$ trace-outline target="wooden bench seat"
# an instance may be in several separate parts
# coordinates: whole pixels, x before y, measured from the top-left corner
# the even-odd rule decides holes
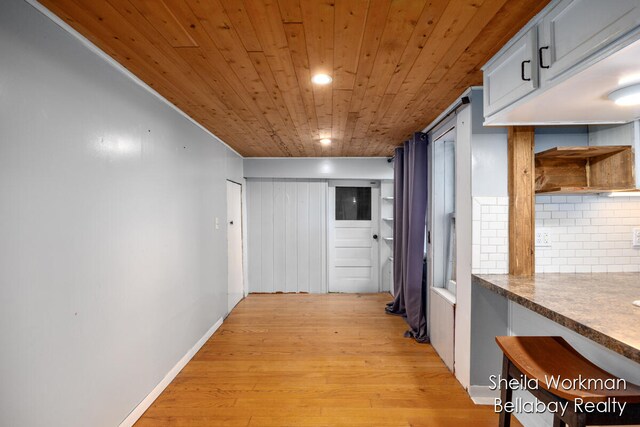
[[[504,353],[502,378],[507,380],[514,379],[528,383],[533,380],[538,384],[537,388],[528,390],[539,400],[547,404],[551,402],[570,402],[564,415],[554,413],[554,426],[570,425],[579,427],[589,425],[621,425],[640,424],[640,387],[613,375],[600,368],[581,355],[561,337],[537,336],[520,337],[516,336],[498,336],[495,341]],[[613,399],[617,402],[626,404],[623,414],[603,412],[587,412],[576,409],[575,402],[607,402]],[[503,410],[500,415],[500,426],[510,426],[510,413]],[[502,387],[502,402],[510,402],[512,398],[512,388]]]

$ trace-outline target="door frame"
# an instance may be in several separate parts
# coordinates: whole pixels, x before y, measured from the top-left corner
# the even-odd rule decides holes
[[[225,225],[228,231],[229,212],[229,208],[228,204],[229,200],[229,183],[239,186],[240,194],[239,200],[240,204],[240,245],[241,281],[240,279],[242,290],[240,300],[231,308],[229,308],[229,295],[230,275],[228,265],[229,267],[229,234],[227,231],[227,312],[227,316],[235,306],[247,295],[246,279],[245,244],[246,246],[245,231],[245,214],[244,189],[243,184],[230,179],[226,179],[226,192],[227,210],[225,218]]]
[[[332,265],[331,250],[333,245],[332,226],[334,222],[335,212],[335,186],[365,187],[372,187],[371,195],[372,199],[371,214],[372,233],[380,236],[380,202],[381,197],[380,192],[381,184],[381,180],[365,180],[345,179],[343,180],[328,180],[327,185],[326,208],[326,271],[327,283],[326,288],[328,293],[332,293],[332,278],[331,269]],[[381,238],[379,236],[374,247],[374,253],[372,256],[372,270],[373,280],[376,284],[376,292],[381,292],[379,248]]]

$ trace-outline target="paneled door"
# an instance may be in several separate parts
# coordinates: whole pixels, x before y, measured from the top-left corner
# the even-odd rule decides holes
[[[379,210],[380,190],[379,181],[347,181],[330,181],[328,187],[329,191],[327,209],[328,226],[329,292],[360,293],[370,293],[379,292],[379,261],[378,257],[380,240],[379,235]]]
[[[232,310],[243,297],[244,290],[242,232],[242,186],[232,181],[227,181],[227,230],[228,276],[228,313]]]

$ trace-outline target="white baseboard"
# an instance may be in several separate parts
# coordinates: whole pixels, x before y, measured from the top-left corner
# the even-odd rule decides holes
[[[223,318],[220,318],[204,335],[176,364],[157,385],[133,410],[121,423],[119,427],[131,427],[142,415],[173,380],[177,375],[192,358],[223,323]]]
[[[500,390],[498,389],[492,390],[490,386],[469,386],[468,392],[473,402],[477,405],[494,405],[495,401],[493,400],[500,397]]]

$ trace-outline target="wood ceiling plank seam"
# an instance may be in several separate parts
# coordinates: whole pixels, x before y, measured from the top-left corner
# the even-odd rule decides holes
[[[349,104],[353,91],[349,89],[334,89],[333,92],[332,136],[333,134],[332,152],[341,153],[346,142],[344,138],[347,124],[349,109]]]
[[[132,3],[132,7],[136,8],[144,18],[148,22],[155,27],[165,40],[173,47],[197,47],[196,41],[192,39],[187,31],[177,20],[163,0],[137,0]]]
[[[463,70],[458,81],[452,73],[447,74],[442,83],[439,87],[446,87],[451,84],[450,95],[444,98],[445,107],[451,103],[468,87],[482,82],[482,76],[480,68],[486,61],[487,51],[494,51],[489,58],[501,47],[489,36],[494,33],[500,34],[504,32],[494,30],[504,27],[505,31],[510,29],[513,34],[509,38],[521,27],[511,21],[526,23],[543,8],[545,4],[537,4],[534,9],[526,8],[522,4],[515,8],[514,2],[509,1],[504,3],[488,22],[485,28],[489,28],[489,35],[485,32],[477,32],[474,39],[457,59],[452,68]],[[483,44],[479,50],[482,54],[482,59],[474,59],[466,62],[466,58],[474,53],[473,45],[477,43]],[[415,110],[420,112],[424,105],[440,96],[440,91],[436,92],[422,101],[422,105],[418,106]],[[438,114],[432,114],[425,125],[431,122]]]
[[[424,79],[429,76],[431,71],[435,65],[428,69],[428,64],[420,65],[417,59],[411,71],[417,73],[417,69],[421,66],[425,67],[422,71],[423,75],[423,82],[418,82],[415,80],[409,82],[405,80],[402,85],[399,92],[394,99],[388,111],[387,115],[392,123],[402,120],[407,121],[407,112],[412,115],[418,110],[415,104],[417,100],[425,98],[425,91]],[[426,53],[428,49],[423,49],[421,53]],[[429,55],[435,55],[435,53],[430,52]],[[443,33],[447,30],[441,30]],[[429,45],[434,43],[426,43]],[[432,50],[430,47],[428,50]]]
[[[271,138],[269,133],[261,130],[261,126],[257,121],[254,115],[246,108],[245,104],[239,104],[233,95],[234,91],[224,80],[220,82],[220,77],[213,76],[206,66],[204,72],[197,70],[194,65],[197,67],[198,61],[193,62],[193,58],[199,55],[202,59],[206,59],[199,48],[175,48],[166,54],[182,61],[189,70],[185,70],[185,75],[192,74],[188,80],[191,81],[202,81],[204,85],[201,89],[202,93],[208,94],[207,98],[212,100],[219,100],[227,116],[237,118],[233,120],[237,125],[235,130],[243,135],[246,131],[247,124],[254,124],[251,126],[256,126],[254,133],[261,135],[264,141],[276,145],[276,142]],[[199,25],[193,16],[191,20],[185,20],[191,30],[199,29]],[[215,133],[221,126],[219,125],[210,130]],[[175,1],[171,4],[175,7],[181,3],[179,1]],[[212,85],[211,79],[215,84]],[[187,5],[183,4],[183,8]]]
[[[278,144],[271,136],[272,134],[267,131],[258,120],[253,113],[246,109],[245,105],[240,99],[236,99],[232,88],[228,87],[225,90],[230,94],[224,99],[232,106],[227,108],[228,113],[239,114],[244,132],[249,131],[262,141],[261,145],[267,144],[276,145]],[[213,74],[217,73],[212,71],[211,61],[201,50],[201,48],[197,49],[180,48],[178,53],[188,59],[196,72],[218,82],[212,90],[219,90],[222,85],[226,87],[227,83],[219,80],[219,76]],[[278,146],[278,153],[281,151]]]
[[[189,115],[195,115],[199,108],[195,104],[180,102],[181,97],[175,94],[180,94],[184,91],[178,88],[162,74],[138,55],[136,51],[128,47],[122,40],[127,38],[115,36],[113,31],[103,25],[105,18],[87,9],[83,5],[72,2],[57,1],[57,3],[49,2],[45,5],[64,19],[70,25],[87,36],[92,42],[128,69],[135,75],[148,84],[169,101]],[[67,4],[66,10],[73,10],[80,16],[72,17],[68,14],[62,14],[62,10],[56,7],[60,4]],[[92,30],[85,26],[94,21],[98,23]],[[139,57],[137,61],[127,60]],[[229,138],[232,144],[235,138]],[[150,80],[148,76],[154,76]],[[124,53],[119,54],[115,51]],[[85,21],[86,25],[81,23]]]
[[[315,156],[320,155],[321,151],[320,147],[318,147],[317,142],[322,136],[316,109],[315,94],[311,80],[311,71],[310,71],[304,27],[302,23],[284,23],[283,26],[287,39],[289,52],[295,72],[297,84],[301,93],[306,116],[310,127],[311,144],[310,149]]]
[[[233,129],[235,134],[241,135],[244,131],[243,122],[246,121],[242,119],[235,113],[243,111],[237,108],[233,109],[234,105],[225,105],[224,100],[226,96],[219,91],[219,86],[213,87],[199,75],[188,62],[184,60],[183,75],[188,77],[188,79],[176,79],[176,81],[182,82],[186,81],[198,85],[198,90],[193,94],[195,98],[204,97],[200,102],[202,106],[208,106],[206,108],[209,113],[219,111],[224,114],[217,114],[213,117],[219,117],[223,122],[224,126],[219,125],[212,128],[210,126],[207,128],[215,134],[224,133],[224,128],[229,127]],[[190,49],[195,49],[200,50],[197,48],[177,48],[165,53],[167,56],[178,60],[183,59],[179,52],[184,52]],[[230,144],[234,144],[236,138],[232,138]],[[185,91],[183,87],[181,90],[184,96]],[[161,43],[160,48],[165,48]],[[235,144],[233,148],[238,148]],[[116,10],[121,11],[117,7]],[[178,56],[174,55],[178,52]]]
[[[343,148],[345,156],[352,156],[356,155],[356,148],[352,142],[352,137],[355,126],[358,116],[357,112],[348,112],[344,135],[345,135],[344,140]]]
[[[332,0],[321,0],[323,1],[302,2],[301,6],[304,32],[309,69],[311,75],[320,74],[333,75],[334,23],[335,8]],[[332,85],[312,85],[313,97],[320,135],[320,138],[332,138],[332,118],[333,100]],[[330,151],[328,147],[319,146],[321,154]]]
[[[231,104],[229,108],[232,112],[238,110],[242,112],[240,116],[247,124],[256,123],[260,124],[251,132],[262,138],[263,143],[269,144],[276,149],[272,155],[286,155],[278,141],[271,136],[275,133],[267,119],[255,103],[253,98],[246,90],[234,72],[224,68],[228,63],[211,38],[205,27],[193,11],[187,2],[177,0],[172,3],[174,15],[180,20],[186,22],[192,22],[188,27],[195,40],[199,43],[201,53],[197,56],[191,56],[190,64],[195,59],[199,65],[197,72],[205,81],[216,83],[210,87],[217,91],[223,90],[226,94],[222,100]],[[182,55],[190,52],[185,48],[175,49]]]
[[[514,1],[509,1],[503,7],[486,26],[490,34],[486,35],[485,33],[479,34],[476,38],[459,58],[455,65],[456,68],[467,70],[465,75],[473,73],[477,79],[476,81],[481,81],[481,72],[480,68],[500,48],[501,44],[494,42],[492,37],[488,37],[494,32],[501,34],[498,30],[504,30],[511,29],[512,34],[525,23],[533,16],[541,10],[548,1],[542,2],[536,6],[533,10],[523,7],[522,2]],[[516,18],[518,23],[514,24],[511,19]],[[513,35],[508,35],[506,40],[510,39]]]
[[[369,0],[335,0],[335,7],[334,32],[334,60],[333,79],[332,86],[333,90],[353,90],[358,67],[358,63],[364,35],[364,31],[369,5]]]
[[[190,89],[183,87],[178,87],[174,85],[174,82],[183,82],[185,79],[173,79],[165,78],[164,74],[157,77],[155,77],[155,81],[164,81],[166,85],[173,88],[179,95],[168,99],[186,113],[190,115],[197,115],[200,106],[210,101],[210,97],[205,97],[201,99],[201,88],[198,90]],[[166,55],[167,58],[172,58],[171,53],[173,52],[172,48],[167,48],[171,51],[169,53],[163,52],[161,48],[156,45],[146,37],[144,33],[139,33],[138,30],[143,31],[145,26],[139,24],[135,29],[136,31],[132,33],[133,29],[133,24],[128,28],[122,21],[118,21],[117,28],[132,34],[137,34],[136,36],[138,40],[143,40],[151,44],[154,48],[159,50],[162,55]],[[142,81],[150,79],[144,77],[144,75],[148,75],[149,73],[158,75],[156,69],[157,67],[148,63],[148,61],[142,60],[142,63],[146,63],[150,66],[142,77]],[[104,7],[110,6],[115,14],[119,14],[121,18],[127,19],[127,16],[122,13],[121,8],[115,7],[110,3],[108,4],[103,4]],[[212,111],[216,112],[214,116],[218,116],[218,112],[220,112],[220,117],[224,117],[223,113],[225,110],[221,108],[222,104],[218,104],[214,109],[207,109],[206,111],[210,113]],[[190,92],[195,102],[188,98],[186,102],[187,107],[183,106],[180,100],[184,98],[184,94]],[[174,61],[173,61],[173,66],[179,67],[181,66]],[[135,54],[141,49],[136,49],[131,51]],[[105,36],[104,40],[110,40],[110,36]],[[193,83],[196,81],[190,78],[189,83]],[[232,124],[228,124],[229,127],[237,127]],[[126,37],[120,37],[121,40],[126,40]],[[210,129],[214,134],[218,134],[214,130]],[[166,95],[163,91],[160,91],[161,94]],[[134,10],[136,10],[133,6],[129,6]],[[186,63],[184,67],[188,67]],[[157,31],[154,28],[153,31]],[[231,143],[233,143],[233,138]]]
[[[332,134],[333,138],[332,147],[332,152],[339,156],[343,151],[345,146],[348,142],[345,138],[349,109],[357,72],[359,58],[364,36],[364,29],[370,0],[336,0],[335,4],[333,65],[332,102]]]
[[[277,0],[278,6],[283,23],[302,23],[303,20],[302,15],[300,0]]]
[[[404,81],[402,85],[411,85],[414,89],[418,89],[422,85],[424,78],[432,73],[441,58],[462,32],[466,30],[473,17],[485,0],[458,0],[449,2],[446,9],[431,35],[434,40],[433,44],[428,42],[422,50]]]
[[[361,49],[355,81],[353,89],[354,93],[350,107],[350,112],[359,112],[360,108],[360,103],[364,95],[379,46],[381,38],[385,28],[391,5],[391,0],[371,0],[366,19],[363,37],[362,49]]]
[[[360,109],[360,116],[354,132],[355,137],[359,138],[372,137],[369,133],[369,127],[379,107],[387,87],[395,71],[404,51],[407,47],[407,43],[414,31],[417,23],[425,8],[425,3],[413,0],[402,2],[396,2],[392,4],[387,22],[384,30],[371,73],[373,77],[369,79]],[[371,144],[367,144],[367,150],[372,151]]]
[[[349,113],[355,113],[360,114],[360,107],[371,73],[382,35],[386,26],[391,5],[391,1],[387,0],[371,0],[367,15],[363,37],[363,48],[361,49],[357,72],[352,96],[349,109]],[[353,127],[347,126],[347,136],[349,136],[350,146],[355,144],[350,140],[355,131],[355,122]],[[353,147],[354,149],[365,147]],[[353,119],[352,114],[349,118]]]
[[[420,53],[428,41],[437,23],[446,9],[447,1],[436,1],[427,3],[411,36],[410,40],[405,49],[394,73],[386,89],[385,94],[387,98],[379,108],[373,121],[374,123],[378,123],[387,113],[393,104],[393,100],[397,94],[402,83],[412,67]]]
[[[465,31],[469,23],[485,0],[450,1],[432,33],[429,39],[434,38],[438,42],[427,43],[420,53],[402,84],[398,94],[389,108],[391,112],[390,118],[393,122],[407,118],[402,114],[406,111],[417,112],[416,104],[427,95],[420,91],[424,85],[424,81],[434,70],[437,65],[437,58],[444,56],[451,45],[461,33]],[[408,94],[415,94],[410,100],[401,94]]]
[[[469,48],[470,51],[477,50],[474,46],[481,45],[484,49],[477,57],[476,67],[478,70],[487,62],[522,28],[552,0],[540,0],[536,2],[531,2],[528,0],[509,0],[496,14],[488,25],[484,29],[488,34],[486,38],[493,40],[493,43],[483,43],[485,39],[483,34],[476,38]]]
[[[469,22],[482,22],[486,25],[467,25],[465,31],[461,32],[445,55],[443,55],[431,74],[425,81],[431,83],[438,83],[448,71],[452,69],[453,64],[457,61],[460,56],[484,29],[495,15],[504,5],[508,0],[486,0],[478,9]]]
[[[418,99],[421,97],[427,98],[427,94],[424,90],[431,84],[437,84],[442,80],[443,76],[449,76],[453,75],[453,66],[471,43],[485,27],[495,15],[503,6],[507,0],[488,0],[477,8],[469,22],[482,22],[486,25],[465,26],[465,30],[459,33],[454,42],[450,45],[445,54],[441,56],[440,60],[425,80],[420,88],[417,92],[419,95]],[[423,112],[429,104],[419,100],[419,105],[413,110],[424,116]],[[428,118],[424,118],[425,126],[429,123]],[[455,68],[456,72],[460,72],[460,68]],[[470,81],[469,84],[472,85],[476,82]],[[426,110],[433,111],[433,108]]]
[[[215,45],[234,75],[247,93],[242,96],[251,98],[250,106],[256,104],[258,116],[264,117],[272,133],[280,136],[275,141],[282,148],[282,141],[286,142],[291,148],[287,148],[286,153],[291,156],[291,149],[296,148],[297,135],[293,134],[294,129],[291,123],[285,123],[278,108],[264,85],[240,39],[221,3],[216,0],[209,0],[205,2],[192,1],[190,7],[204,29],[211,41]],[[235,91],[242,91],[239,86]]]
[[[278,5],[271,2],[266,4],[258,0],[245,1],[248,14],[254,27],[276,82],[281,91],[283,100],[296,127],[299,135],[313,135],[305,108],[301,91],[293,62]],[[313,144],[309,144],[309,155],[315,152]]]
[[[273,73],[269,66],[268,61],[263,52],[249,52],[250,58],[264,85],[272,93],[272,97],[283,117],[286,115],[287,121],[290,125],[293,131],[297,134],[298,130],[295,126],[292,119],[289,114],[289,110],[283,100],[282,95],[273,75]],[[311,145],[311,142],[309,134],[305,135],[298,135],[298,138],[295,142],[295,146],[298,152],[303,155],[306,151],[306,147]]]
[[[224,9],[227,15],[230,19],[240,38],[247,52],[261,52],[263,49],[258,39],[257,35],[242,1],[236,0],[221,0]]]

